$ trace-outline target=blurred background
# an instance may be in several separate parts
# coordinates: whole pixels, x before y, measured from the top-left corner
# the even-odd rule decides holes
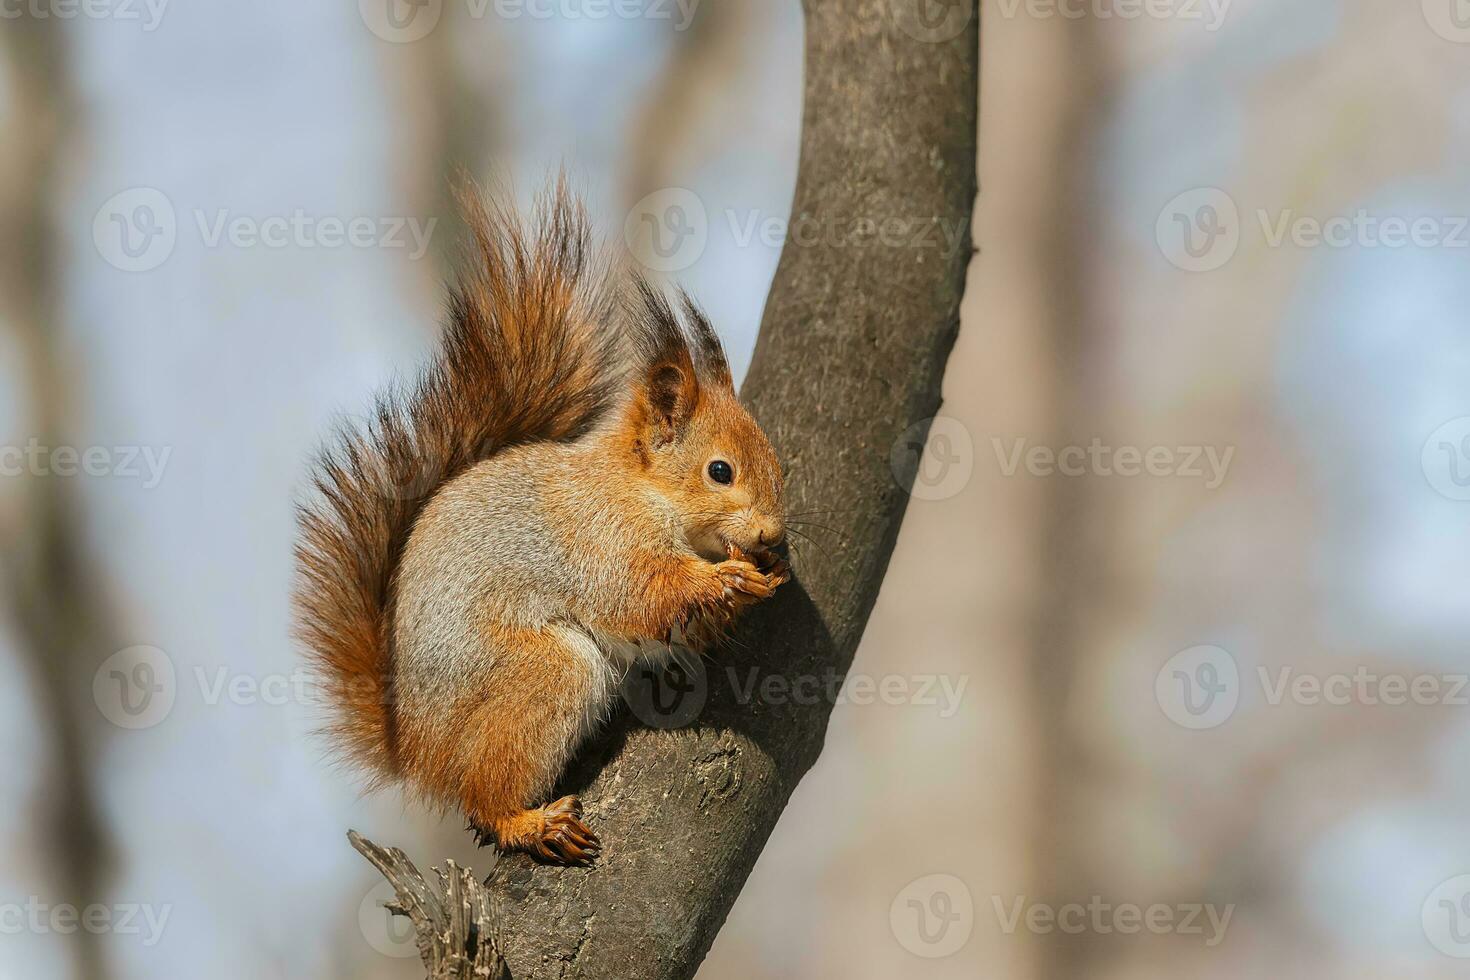
[[[879,603],[852,670],[894,695],[838,697],[823,759],[799,788],[699,976],[1005,978],[1460,977],[1470,954],[1470,547],[1470,4],[1451,0],[984,0],[977,258],[935,431]],[[605,234],[702,298],[744,371],[789,217],[799,137],[803,21],[796,0],[213,2],[202,0],[0,1],[0,447],[0,978],[409,978],[423,975],[409,937],[378,908],[387,891],[342,836],[352,826],[429,864],[448,856],[482,869],[456,818],[437,820],[328,766],[287,628],[293,500],[318,439],[432,350],[445,278],[461,242],[448,191],[458,172],[511,179],[521,201],[565,164]],[[871,16],[934,0],[869,0]]]

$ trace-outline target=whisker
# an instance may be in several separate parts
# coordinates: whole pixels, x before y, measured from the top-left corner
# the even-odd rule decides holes
[[[741,640],[736,635],[726,635],[725,642],[731,647],[742,652],[749,652],[753,649],[749,644]]]
[[[826,547],[819,541],[808,534],[795,527],[787,527],[791,533],[812,544],[821,553],[823,557],[829,560],[833,557]]]
[[[808,521],[792,521],[788,519],[787,524],[788,528],[804,527],[809,528],[815,528],[835,535],[841,540],[845,542],[850,540],[850,536],[845,532],[839,530],[822,524]]]

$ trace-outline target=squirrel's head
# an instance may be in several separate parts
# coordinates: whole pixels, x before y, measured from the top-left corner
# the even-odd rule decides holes
[[[691,546],[710,560],[724,560],[731,545],[751,554],[767,552],[784,542],[785,521],[781,467],[769,440],[737,398],[722,347],[706,317],[686,295],[681,297],[686,326],[682,326],[662,295],[640,282],[647,340],[638,360],[641,368],[630,410],[632,449],[650,482],[678,513]]]

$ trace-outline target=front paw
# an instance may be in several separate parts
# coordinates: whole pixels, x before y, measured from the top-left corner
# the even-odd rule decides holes
[[[770,585],[773,590],[791,580],[791,567],[787,561],[774,553],[767,551],[758,556],[758,566],[765,574]]]
[[[723,597],[727,605],[739,609],[769,598],[779,586],[789,580],[790,570],[785,562],[774,556],[762,556],[771,558],[773,563],[761,568],[749,557],[732,547],[732,558],[715,566],[723,591]]]
[[[715,570],[723,590],[723,598],[728,603],[736,605],[745,605],[769,597],[774,588],[769,581],[768,576],[749,561],[742,558],[733,558],[715,565]]]
[[[791,570],[787,561],[770,550],[761,550],[754,553],[748,553],[731,543],[726,548],[732,562],[740,562],[754,567],[764,578],[765,594],[762,598],[766,597],[778,587],[791,579]]]

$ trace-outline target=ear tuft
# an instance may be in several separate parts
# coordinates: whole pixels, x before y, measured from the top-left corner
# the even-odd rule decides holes
[[[702,377],[690,337],[664,293],[640,274],[632,278],[633,298],[631,339],[633,356],[640,367],[643,400],[646,411],[644,425],[649,448],[658,449],[682,435],[698,403]]]
[[[664,446],[678,437],[683,431],[693,413],[698,394],[694,378],[688,370],[674,363],[663,362],[654,365],[650,370],[647,383],[647,394],[650,417],[649,441],[656,448]]]
[[[705,313],[687,292],[680,290],[679,294],[688,329],[688,334],[694,363],[701,379],[734,391],[732,377],[722,345],[718,336]]]

